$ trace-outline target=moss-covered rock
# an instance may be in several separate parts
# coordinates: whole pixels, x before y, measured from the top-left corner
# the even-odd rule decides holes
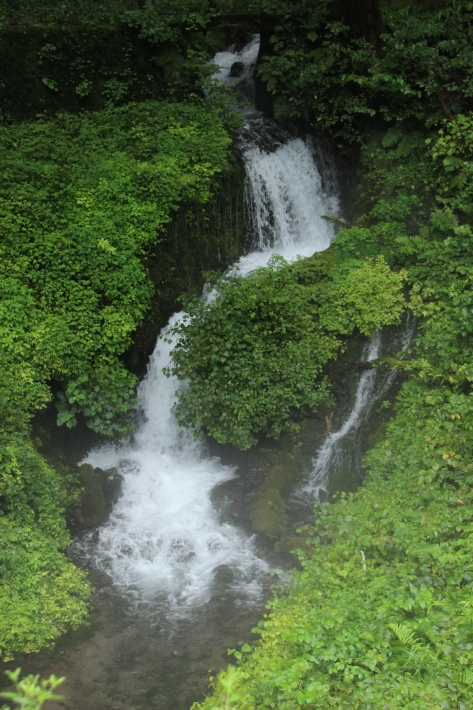
[[[110,512],[110,504],[104,491],[105,477],[104,472],[99,469],[95,469],[91,464],[84,463],[79,468],[79,477],[80,483],[83,488],[83,492],[80,499],[81,523],[84,528],[94,528],[103,522]]]
[[[257,533],[273,539],[281,537],[284,532],[284,523],[285,503],[279,491],[274,488],[265,488],[257,498],[250,510],[250,519],[252,524],[253,530]]]
[[[288,480],[290,477],[290,472],[286,469],[279,465],[275,465],[270,469],[269,473],[265,479],[263,486],[265,490],[270,490],[272,489],[281,492],[288,486]]]
[[[309,555],[311,548],[302,536],[288,535],[281,538],[275,545],[275,550],[288,556],[290,556],[293,563],[299,561],[296,551],[300,550],[300,551]]]

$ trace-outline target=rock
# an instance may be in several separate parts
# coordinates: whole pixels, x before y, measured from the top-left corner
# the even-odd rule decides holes
[[[110,511],[110,506],[106,499],[104,492],[103,479],[104,472],[96,473],[92,465],[86,463],[79,466],[79,480],[83,488],[80,504],[81,510],[81,514],[80,518],[84,528],[93,528],[105,521]]]
[[[244,66],[243,62],[234,62],[231,67],[229,76],[232,78],[237,78],[241,77],[244,71]]]
[[[295,550],[299,550],[306,554],[311,554],[311,548],[307,543],[303,536],[287,535],[275,544],[275,550],[285,555],[286,559],[292,563],[300,566],[300,561],[298,556],[295,552]]]
[[[351,470],[342,470],[340,471],[331,473],[328,484],[328,490],[329,500],[332,500],[333,496],[341,492],[355,492],[361,484],[361,478],[358,472]]]
[[[276,490],[280,492],[286,487],[289,475],[285,469],[281,465],[277,465],[272,467],[269,473],[265,479],[263,486],[266,490],[272,489]]]
[[[223,584],[228,584],[234,581],[234,573],[228,565],[222,564],[215,568],[214,573],[214,578],[216,582]]]
[[[284,532],[284,524],[285,503],[279,491],[274,488],[266,488],[258,497],[250,512],[250,519],[255,532],[270,538],[279,538]]]

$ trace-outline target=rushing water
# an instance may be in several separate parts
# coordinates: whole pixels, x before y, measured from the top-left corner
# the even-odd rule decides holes
[[[236,475],[233,469],[208,456],[204,445],[194,441],[188,433],[177,425],[171,411],[179,381],[162,373],[175,343],[167,331],[182,315],[176,314],[165,329],[151,358],[147,374],[138,391],[141,422],[134,436],[123,443],[99,448],[90,452],[85,461],[105,470],[116,469],[124,476],[122,494],[108,521],[98,532],[80,537],[75,548],[98,568],[108,573],[117,587],[140,606],[160,606],[169,615],[180,617],[211,599],[216,571],[224,564],[231,572],[230,590],[237,599],[251,601],[258,598],[268,566],[255,549],[253,538],[234,525],[222,521],[211,500],[212,489]],[[314,159],[317,151],[310,142],[290,135],[271,121],[251,112],[237,137],[247,173],[246,207],[251,227],[252,247],[237,265],[242,275],[266,263],[275,252],[291,259],[328,248],[334,227],[322,215],[334,215],[339,210],[332,170],[326,169],[323,177]],[[225,82],[236,61],[244,66],[238,81],[247,86],[251,83],[251,68],[256,59],[258,45],[255,38],[244,51],[220,53],[214,61],[221,66]]]
[[[330,476],[344,472],[359,473],[361,466],[361,448],[358,436],[361,428],[375,405],[390,388],[396,376],[396,372],[382,368],[372,368],[364,371],[358,381],[353,405],[345,421],[338,431],[329,433],[314,459],[308,483],[303,489],[303,493],[310,496],[310,500],[317,499],[322,491],[326,493]],[[391,339],[389,343],[390,350],[397,345],[401,353],[405,352],[411,341],[415,327],[415,321],[408,312],[405,323],[398,339]],[[377,331],[363,349],[361,362],[372,362],[383,355],[383,342],[381,333]]]

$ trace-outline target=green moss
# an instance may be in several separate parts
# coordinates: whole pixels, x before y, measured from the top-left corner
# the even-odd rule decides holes
[[[283,518],[285,511],[285,503],[279,491],[274,488],[266,488],[258,497],[255,503],[250,510],[250,518],[254,532],[272,538],[278,538],[283,534],[284,530]]]
[[[272,467],[269,473],[264,482],[264,490],[276,490],[280,492],[287,486],[288,472],[281,465],[277,465]]]

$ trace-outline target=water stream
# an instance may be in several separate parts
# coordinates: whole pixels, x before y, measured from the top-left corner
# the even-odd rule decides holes
[[[258,599],[268,565],[255,550],[253,539],[236,526],[220,520],[218,511],[212,505],[211,492],[217,485],[237,475],[233,469],[208,456],[204,445],[194,441],[188,433],[177,425],[171,411],[179,381],[162,373],[174,344],[167,331],[182,315],[176,313],[164,331],[167,342],[160,336],[147,373],[138,390],[141,423],[133,437],[124,442],[91,451],[85,461],[105,470],[116,469],[124,478],[122,494],[108,521],[97,534],[84,535],[75,543],[76,550],[112,578],[115,585],[138,605],[159,606],[169,615],[180,616],[211,600],[215,571],[224,564],[231,572],[231,591],[241,601]],[[310,142],[292,136],[267,119],[250,115],[237,137],[247,173],[246,204],[253,235],[251,250],[237,264],[242,275],[266,263],[275,252],[293,260],[298,255],[308,255],[329,247],[333,226],[320,215],[334,214],[338,207],[333,176],[329,174],[324,181],[314,160],[314,149]],[[254,39],[247,49],[232,56],[231,52],[221,53],[225,71],[236,62],[253,65],[257,45]],[[242,77],[250,81],[251,74],[243,70]]]
[[[326,494],[330,477],[345,472],[360,474],[362,449],[359,438],[360,429],[369,416],[374,407],[388,391],[397,375],[395,371],[382,367],[364,370],[359,378],[352,408],[339,430],[328,434],[313,460],[313,467],[307,484],[302,488],[301,493],[312,500],[320,499],[321,493]],[[415,320],[408,311],[401,331],[395,336],[391,337],[387,346],[390,353],[397,351],[401,354],[406,351],[411,342],[415,327]],[[372,362],[385,354],[386,347],[383,343],[382,333],[377,331],[363,349],[361,363]]]

